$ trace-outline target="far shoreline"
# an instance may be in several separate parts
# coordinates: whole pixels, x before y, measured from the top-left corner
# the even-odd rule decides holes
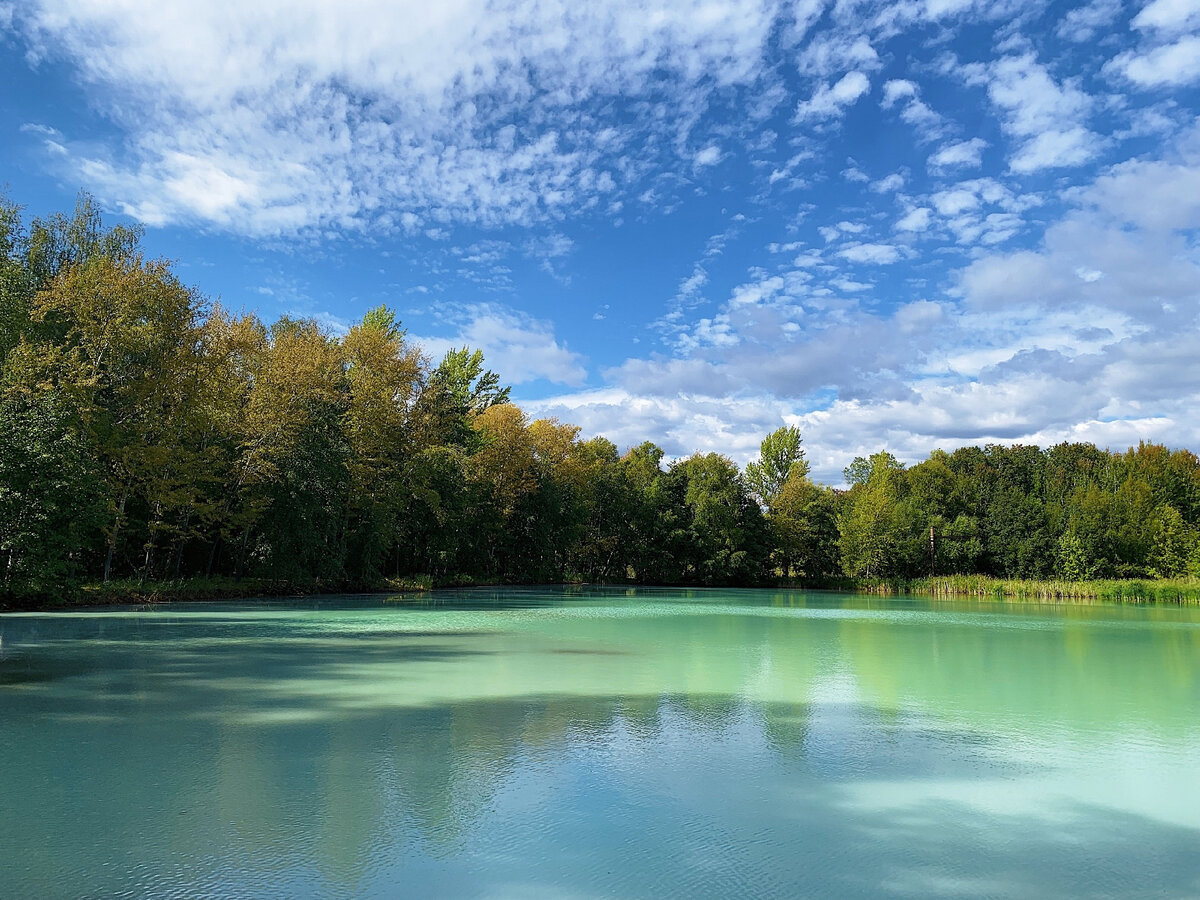
[[[578,587],[779,590],[889,596],[910,596],[937,599],[963,598],[1012,603],[1063,604],[1200,605],[1200,579],[1115,579],[1082,581],[1011,579],[972,575],[947,575],[910,579],[859,578],[781,579],[770,583],[728,585],[566,581],[529,583],[490,578],[455,577],[437,580],[429,576],[394,578],[371,584],[348,582],[302,582],[248,578],[199,578],[159,581],[125,580],[75,586],[62,595],[38,594],[0,597],[0,613],[73,611],[128,606],[158,607],[178,603],[246,601],[361,594],[366,595],[428,594],[438,591],[475,588]]]

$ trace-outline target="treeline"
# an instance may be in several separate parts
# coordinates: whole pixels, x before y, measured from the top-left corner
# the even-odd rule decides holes
[[[105,227],[91,199],[83,196],[74,213],[26,223],[13,203],[0,201],[0,562],[3,594],[45,594],[82,581],[215,575],[367,586],[419,573],[440,582],[465,577],[523,582],[565,580],[656,583],[747,584],[838,576],[904,577],[938,572],[1062,578],[1173,576],[1200,571],[1200,462],[1193,454],[1148,444],[1117,456],[1090,446],[962,448],[907,469],[886,453],[855,461],[845,472],[851,490],[838,492],[811,481],[797,429],[781,428],[763,440],[761,457],[742,473],[726,456],[700,454],[663,466],[663,451],[648,441],[622,454],[604,437],[580,440],[578,428],[549,419],[529,422],[476,350],[454,350],[435,364],[411,343],[387,308],[374,309],[340,338],[309,320],[284,318],[268,326],[251,314],[235,314],[183,285],[166,262],[145,257],[137,228]]]

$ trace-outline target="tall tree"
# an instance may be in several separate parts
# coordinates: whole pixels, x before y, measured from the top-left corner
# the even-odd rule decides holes
[[[881,451],[866,459],[857,457],[845,471],[845,476],[853,485],[838,521],[840,558],[845,572],[850,576],[889,577],[905,574],[910,565],[905,539],[910,532],[900,505],[904,497],[903,466],[889,452]]]
[[[180,283],[164,261],[148,261],[136,253],[125,257],[95,256],[61,270],[47,287],[34,297],[31,319],[40,325],[40,341],[47,344],[48,378],[75,397],[97,453],[103,460],[115,506],[104,573],[107,579],[127,521],[139,524],[140,561],[148,573],[161,536],[176,529],[179,513],[194,502],[200,472],[194,460],[193,417],[197,395],[200,297]],[[130,501],[140,505],[140,523],[128,516]]]
[[[810,469],[801,446],[802,440],[800,430],[794,426],[784,426],[765,436],[760,445],[759,459],[748,464],[746,468],[746,482],[750,490],[764,507],[769,505],[791,476],[806,477]]]
[[[420,352],[406,344],[404,334],[391,311],[382,306],[367,312],[361,324],[354,326],[342,340],[348,386],[348,394],[343,425],[348,446],[348,473],[350,480],[348,536],[351,569],[366,579],[381,575],[389,559],[398,566],[395,549],[398,542],[412,537],[405,520],[413,498],[413,463],[417,444],[410,413],[420,387],[421,363]]]
[[[790,577],[793,573],[810,578],[834,573],[838,569],[837,546],[838,537],[836,499],[831,489],[814,484],[811,479],[794,471],[772,499],[768,512],[768,520],[771,527],[775,565],[784,577]]]

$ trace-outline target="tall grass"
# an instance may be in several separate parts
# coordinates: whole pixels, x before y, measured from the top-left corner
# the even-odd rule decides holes
[[[1138,580],[1094,580],[1084,581],[1005,579],[979,575],[948,575],[907,580],[899,579],[882,579],[860,580],[856,588],[862,592],[881,594],[916,594],[947,597],[956,596],[1044,603],[1087,602],[1153,603],[1187,605],[1200,605],[1200,579]]]

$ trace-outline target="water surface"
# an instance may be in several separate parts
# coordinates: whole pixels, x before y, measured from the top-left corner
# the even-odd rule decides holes
[[[441,592],[428,599],[367,597],[0,616],[0,897],[735,897],[1200,898],[1200,609],[944,603],[766,591],[552,590]]]

